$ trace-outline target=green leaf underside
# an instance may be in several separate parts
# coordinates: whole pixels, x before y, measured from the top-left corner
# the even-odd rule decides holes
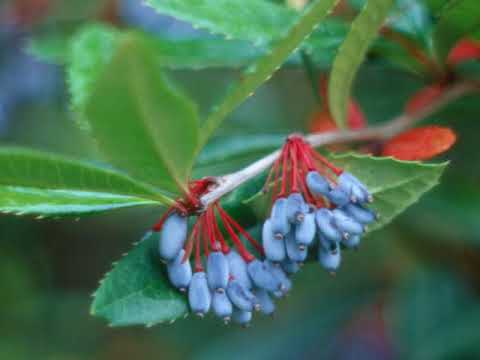
[[[10,186],[0,186],[0,212],[18,215],[33,215],[41,217],[75,216],[93,214],[124,208],[138,206],[159,206],[162,204],[156,201],[129,196],[115,194],[72,190],[57,190]]]
[[[224,99],[216,106],[212,110],[206,120],[202,128],[202,143],[206,142],[214,132],[221,124],[227,115],[248,98],[261,85],[272,76],[272,75],[284,62],[292,52],[296,50],[303,41],[326,16],[331,8],[335,5],[336,0],[318,0],[313,2],[297,20],[274,45],[272,45],[271,51],[247,68],[238,81],[231,86]]]
[[[85,112],[91,133],[104,155],[116,166],[125,170],[132,176],[145,182],[174,193],[184,186],[189,177],[198,142],[198,122],[196,108],[193,103],[176,89],[172,85],[160,71],[151,49],[133,33],[122,37],[112,61],[97,82]]]
[[[364,59],[370,45],[376,37],[379,29],[383,23],[389,11],[393,4],[393,0],[369,0],[361,12],[353,22],[349,33],[340,48],[333,64],[329,84],[329,106],[336,123],[341,128],[346,128],[346,119],[347,107],[355,75],[357,71]]]
[[[449,52],[458,40],[476,30],[480,30],[480,2],[477,0],[451,0],[444,5],[440,13],[440,18],[435,28],[433,37],[436,54],[441,62],[447,57]]]
[[[0,163],[2,170],[0,174],[0,185],[16,187],[38,188],[38,189],[94,192],[117,195],[130,196],[160,202],[167,204],[173,201],[156,189],[135,180],[125,175],[106,168],[81,161],[69,159],[62,156],[34,150],[19,148],[6,148],[0,149]]]
[[[377,158],[364,155],[347,154],[345,155],[335,155],[332,162],[350,172],[361,180],[368,188],[374,196],[374,201],[371,205],[371,208],[375,209],[380,217],[379,221],[369,227],[369,231],[378,229],[386,225],[407,208],[416,202],[423,194],[431,189],[438,184],[440,178],[448,163],[436,164],[425,164],[418,162],[399,161],[392,158]]]
[[[186,296],[181,294],[170,286],[164,271],[164,267],[155,255],[158,241],[158,233],[148,233],[141,242],[136,245],[133,250],[123,257],[104,278],[94,295],[94,300],[91,307],[92,315],[99,316],[109,321],[111,325],[116,326],[138,325],[143,324],[150,326],[155,324],[174,320],[186,315],[188,311]]]

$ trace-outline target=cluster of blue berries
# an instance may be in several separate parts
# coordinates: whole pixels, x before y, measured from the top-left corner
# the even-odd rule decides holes
[[[273,205],[270,218],[264,223],[262,235],[263,245],[266,258],[271,261],[284,264],[290,268],[297,268],[295,264],[303,263],[308,255],[308,249],[318,238],[318,260],[322,267],[332,273],[336,272],[341,262],[341,248],[355,248],[359,246],[362,234],[366,231],[366,226],[376,220],[376,214],[365,206],[373,199],[367,188],[355,177],[347,172],[343,172],[337,179],[338,183],[334,185],[316,171],[309,171],[306,176],[305,181],[310,193],[317,198],[322,197],[329,202],[331,208],[327,207],[317,208],[315,204],[308,204],[300,193],[294,192],[288,196],[278,198]]]
[[[168,277],[172,285],[182,292],[188,292],[188,300],[191,311],[201,317],[211,311],[226,323],[233,321],[245,326],[249,324],[255,310],[267,315],[273,314],[275,307],[272,297],[281,298],[291,289],[291,282],[284,269],[277,264],[268,260],[259,260],[249,252],[240,240],[239,234],[248,239],[261,255],[263,249],[217,204],[199,216],[188,239],[188,218],[173,210],[162,224],[159,241],[159,255],[166,264]],[[222,225],[232,240],[237,250],[230,248],[222,235],[215,229],[219,229],[214,214],[215,208],[219,210]],[[193,245],[196,249],[193,269],[189,259]],[[201,246],[207,262],[204,269],[200,253]]]
[[[153,229],[160,232],[159,253],[162,260],[166,263],[169,281],[180,291],[188,294],[188,300],[191,311],[202,317],[210,311],[227,323],[231,320],[242,325],[249,325],[255,310],[267,315],[273,314],[275,307],[274,299],[285,297],[292,287],[291,276],[298,271],[307,258],[309,249],[316,243],[319,263],[330,273],[335,273],[341,264],[341,248],[357,248],[367,226],[376,220],[377,215],[365,206],[374,200],[366,186],[353,175],[336,167],[315,151],[300,136],[290,136],[285,144],[266,181],[266,189],[270,187],[270,178],[274,176],[272,195],[274,199],[270,215],[263,225],[261,245],[216,203],[212,204],[206,209],[199,208],[198,198],[208,190],[209,180],[198,180],[191,185],[188,199],[178,200]],[[245,239],[255,248],[256,256],[251,253],[244,244]],[[189,234],[189,216],[197,217]],[[194,260],[189,262],[193,253]]]

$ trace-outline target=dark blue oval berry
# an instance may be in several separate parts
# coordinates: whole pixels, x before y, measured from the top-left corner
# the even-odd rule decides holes
[[[266,220],[263,226],[262,232],[262,236],[263,248],[265,253],[265,257],[270,260],[275,262],[279,262],[285,259],[286,256],[285,243],[283,239],[277,239],[274,235],[272,230],[270,218]]]
[[[299,193],[293,193],[288,196],[287,201],[287,217],[289,222],[293,224],[298,224],[302,222],[305,216],[305,213],[308,212],[308,206],[305,202],[303,196]]]
[[[237,309],[234,309],[232,316],[232,320],[236,323],[246,327],[249,325],[252,319],[253,315],[251,311],[245,311]]]
[[[315,216],[316,222],[320,235],[331,241],[340,242],[344,236],[340,230],[333,224],[333,215],[331,211],[325,208],[317,209]]]
[[[362,224],[358,222],[347,214],[347,213],[340,209],[334,209],[332,212],[333,218],[333,222],[339,230],[343,233],[347,233],[353,235],[359,235],[364,232],[364,228]]]
[[[213,292],[212,299],[212,309],[215,315],[224,320],[225,324],[229,322],[231,318],[233,310],[233,306],[229,298],[225,292]]]
[[[182,248],[176,258],[172,261],[167,264],[167,271],[169,279],[173,286],[174,286],[181,291],[184,292],[188,289],[192,278],[192,270],[191,265],[187,258],[186,262],[182,262],[185,252]]]
[[[271,315],[274,313],[275,309],[275,305],[273,301],[266,290],[262,289],[255,289],[255,294],[260,307],[260,311],[265,315]]]
[[[352,236],[347,239],[344,239],[343,238],[342,243],[346,248],[351,249],[357,249],[360,244],[361,240],[361,236],[359,235],[355,235],[353,236]]]
[[[275,291],[280,290],[281,286],[281,282],[271,273],[269,268],[266,263],[260,261],[256,259],[248,263],[248,272],[255,286],[259,287],[271,292]]]
[[[320,264],[323,268],[331,273],[335,273],[339,267],[341,263],[341,253],[339,248],[336,252],[332,252],[328,250],[321,246],[319,246],[318,253],[318,260]]]
[[[287,217],[287,198],[278,198],[274,203],[272,208],[271,215],[271,223],[272,231],[274,235],[277,239],[282,239],[290,230],[290,224]]]
[[[239,309],[246,311],[251,311],[255,308],[256,300],[255,296],[250,290],[246,288],[236,280],[231,280],[228,285],[227,290],[227,294],[231,302]]]
[[[295,226],[295,239],[297,243],[301,245],[310,246],[313,241],[315,237],[316,228],[315,219],[315,215],[312,211],[312,213],[306,213],[303,222]]]
[[[354,204],[347,204],[343,209],[346,213],[350,215],[352,218],[361,223],[367,225],[372,223],[376,220],[377,216],[376,216],[375,212],[360,205]]]
[[[279,289],[282,293],[286,293],[291,290],[292,286],[292,282],[288,277],[286,273],[279,264],[275,264],[271,262],[267,261],[265,263],[272,274],[280,283],[280,287]]]
[[[236,252],[236,251],[232,250],[227,254],[227,258],[229,266],[230,275],[243,286],[248,289],[252,289],[252,284],[247,268],[247,264],[243,258]]]
[[[288,258],[292,261],[299,262],[304,262],[308,254],[308,248],[304,245],[302,245],[298,244],[293,233],[289,233],[286,238],[285,242],[287,253]]]
[[[346,190],[339,186],[337,186],[331,190],[327,195],[328,200],[334,204],[340,207],[341,207],[351,202],[351,192]]]
[[[177,213],[172,213],[163,224],[160,235],[159,248],[159,253],[162,260],[167,261],[171,261],[176,258],[178,254],[183,247],[186,241],[188,224],[187,223],[187,218]]]
[[[285,259],[281,264],[282,267],[285,272],[289,274],[293,274],[297,273],[300,269],[300,265],[296,262],[289,260],[291,259]]]
[[[193,276],[190,285],[188,294],[189,304],[192,312],[202,317],[209,311],[211,303],[211,296],[210,291],[208,287],[206,275],[204,272],[196,272]]]
[[[222,252],[216,251],[209,254],[207,261],[207,276],[208,284],[211,290],[222,292],[226,289],[228,283],[229,277],[229,268],[228,261],[226,257]]]
[[[320,195],[327,195],[330,190],[330,185],[326,179],[316,171],[311,171],[307,174],[306,179],[306,181],[308,189],[315,195],[319,196]]]

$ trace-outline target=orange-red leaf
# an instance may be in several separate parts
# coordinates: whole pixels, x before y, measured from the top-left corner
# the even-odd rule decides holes
[[[323,111],[315,112],[312,116],[310,121],[309,130],[312,132],[324,132],[331,131],[339,129],[338,128],[331,115],[329,111],[325,109],[321,110]],[[365,127],[367,123],[364,115],[361,109],[357,103],[353,101],[350,101],[349,105],[347,123],[349,128],[354,130],[361,129]]]
[[[415,113],[424,107],[428,105],[440,96],[445,90],[445,86],[440,84],[434,84],[423,88],[416,92],[409,100],[405,106],[405,112],[409,114]]]
[[[402,133],[391,139],[383,145],[382,155],[387,156],[392,156],[400,160],[426,160],[436,156],[448,150],[456,142],[456,135],[450,128],[437,126],[424,126],[426,127],[415,128]]]
[[[453,66],[457,65],[460,63],[470,60],[480,60],[480,42],[472,39],[465,38],[457,42],[453,49],[450,52],[447,59],[447,63]]]

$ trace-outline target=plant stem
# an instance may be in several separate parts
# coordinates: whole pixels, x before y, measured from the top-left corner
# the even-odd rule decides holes
[[[383,125],[357,130],[342,130],[306,135],[305,140],[309,142],[312,146],[317,147],[333,144],[374,140],[386,140],[410,127],[417,122],[427,117],[459,98],[467,94],[475,92],[480,90],[480,82],[464,81],[451,86],[440,96],[431,103],[414,113],[405,113],[392,119]],[[280,154],[281,150],[277,150],[258,160],[244,168],[233,173],[222,176],[216,178],[218,186],[210,192],[204,195],[201,199],[202,204],[206,207],[228,193],[234,190],[241,185],[271,167]]]

